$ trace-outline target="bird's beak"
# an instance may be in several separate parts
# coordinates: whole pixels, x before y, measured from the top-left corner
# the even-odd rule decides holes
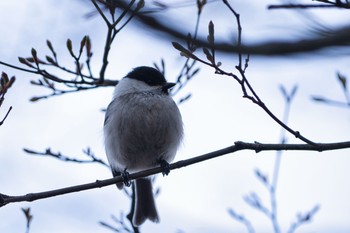
[[[166,83],[162,86],[162,90],[164,93],[168,93],[169,92],[169,88],[170,89],[176,85],[176,83]]]
[[[167,90],[172,88],[172,87],[176,85],[176,83],[167,83],[163,85],[163,88]]]
[[[162,86],[163,88],[163,90],[168,90],[175,86],[177,84],[175,83],[166,83]]]

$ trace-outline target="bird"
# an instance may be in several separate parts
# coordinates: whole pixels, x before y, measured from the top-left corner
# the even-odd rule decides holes
[[[170,90],[176,83],[167,82],[162,73],[154,68],[146,66],[141,66],[135,68],[119,81],[115,88],[112,100],[108,106],[105,114],[104,129],[105,146],[107,158],[111,168],[113,176],[126,175],[130,172],[136,172],[162,165],[165,175],[170,171],[168,166],[174,159],[183,137],[183,124],[181,114],[176,104],[170,95]],[[152,185],[151,177],[139,178],[135,180],[135,203],[132,221],[133,225],[137,227],[144,223],[148,219],[153,222],[158,223],[159,217],[155,203]],[[121,190],[124,186],[123,182],[116,185]]]

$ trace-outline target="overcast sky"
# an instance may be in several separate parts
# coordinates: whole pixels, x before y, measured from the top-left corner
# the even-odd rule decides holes
[[[83,158],[82,149],[89,147],[105,161],[102,130],[104,114],[101,110],[107,106],[112,97],[113,87],[55,97],[33,103],[29,102],[30,97],[48,94],[48,90],[30,85],[29,81],[38,78],[0,65],[0,70],[16,76],[16,83],[9,91],[0,112],[0,120],[10,105],[14,107],[5,124],[0,127],[0,192],[9,195],[21,195],[32,192],[44,191],[110,178],[112,173],[106,168],[98,164],[86,165],[67,163],[53,159],[31,156],[23,152],[23,147],[43,152],[48,147],[69,156]],[[263,215],[245,204],[242,197],[252,191],[258,193],[265,204],[269,206],[268,192],[256,178],[253,171],[258,168],[271,178],[275,155],[274,151],[257,153],[242,151],[188,167],[172,171],[168,177],[157,177],[156,186],[162,189],[156,201],[161,220],[160,224],[146,223],[142,226],[142,232],[227,232],[247,232],[243,226],[228,215],[227,208],[233,208],[250,219],[257,232],[271,232],[271,222]],[[275,114],[282,118],[284,107],[284,101],[279,89],[280,84],[290,91],[294,85],[298,85],[298,92],[293,102],[289,118],[290,126],[312,140],[318,142],[349,141],[349,109],[319,104],[311,100],[311,95],[320,95],[344,101],[343,93],[336,79],[336,71],[350,77],[350,57],[333,50],[315,55],[300,55],[284,57],[271,57],[251,56],[247,76],[260,97]],[[279,143],[280,127],[257,106],[242,97],[241,89],[232,78],[215,75],[212,69],[201,66],[201,72],[175,97],[176,101],[191,92],[192,98],[179,106],[185,126],[185,140],[175,160],[182,160],[229,146],[236,141]],[[278,218],[284,233],[296,218],[297,213],[309,210],[318,203],[321,207],[311,223],[301,227],[299,232],[348,232],[350,228],[350,192],[348,181],[350,159],[348,150],[318,153],[314,152],[287,152],[283,154],[277,192]],[[76,49],[84,35],[91,36],[94,55],[92,66],[94,73],[98,74],[107,29],[99,16],[88,18],[83,17],[93,9],[91,4],[81,1],[20,0],[22,1],[0,1],[0,60],[18,65],[17,56],[29,57],[31,47],[37,48],[40,57],[50,53],[45,46],[46,39],[50,39],[55,47],[60,60],[67,66],[74,63],[65,48],[66,39],[71,38]],[[121,211],[129,213],[129,199],[114,186],[56,197],[29,203],[10,204],[0,209],[0,232],[25,232],[25,219],[21,207],[30,207],[34,216],[30,233],[51,232],[112,232],[98,225],[98,221],[114,222],[110,219],[111,213],[119,217]],[[324,10],[312,11],[313,15],[306,15],[290,10],[267,11],[266,6],[280,1],[232,1],[235,8],[241,15],[244,42],[253,42],[279,38],[289,40],[308,35],[308,31],[318,22],[330,27],[345,24],[350,18],[346,10]],[[139,24],[131,24],[118,35],[112,48],[107,75],[108,79],[120,79],[133,67],[152,64],[164,58],[167,66],[166,77],[173,82],[184,60],[173,48],[170,42],[155,37],[141,29]],[[210,4],[204,9],[201,25],[201,35],[205,36],[209,19],[214,21],[216,34],[228,40],[234,38],[236,26],[234,19],[220,1]],[[180,27],[193,31],[196,11],[195,7],[173,9],[165,12]],[[237,61],[236,55],[219,55],[224,68],[233,72]],[[301,142],[288,134],[288,142]]]

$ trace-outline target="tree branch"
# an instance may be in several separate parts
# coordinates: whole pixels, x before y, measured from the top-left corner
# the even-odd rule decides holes
[[[241,87],[243,93],[243,97],[250,100],[261,108],[277,123],[297,138],[309,144],[315,144],[315,143],[302,135],[299,131],[295,131],[278,118],[266,105],[260,98],[250,83],[245,74],[246,69],[248,66],[249,58],[249,54],[246,58],[244,68],[242,64],[242,60],[243,52],[241,51],[238,52],[238,65],[235,66],[239,73],[240,77],[232,72],[227,72],[220,68],[222,62],[216,62],[215,56],[214,39],[214,25],[212,21],[209,22],[209,34],[207,38],[210,50],[207,48],[203,48],[203,51],[208,61],[202,59],[195,55],[193,50],[187,49],[178,43],[176,42],[172,42],[175,49],[179,50],[181,55],[194,60],[202,63],[215,69],[215,74],[225,75],[234,78],[238,82]],[[236,47],[241,48],[242,46],[242,29],[241,25],[240,16],[230,5],[227,0],[223,0],[224,4],[227,6],[234,16],[236,21],[238,34],[237,43]]]
[[[270,5],[266,8],[271,9],[302,9],[319,8],[340,8],[340,6],[335,5],[317,4],[284,4],[280,5]],[[345,6],[342,8],[349,8],[350,6]]]
[[[298,151],[316,151],[320,152],[330,150],[334,150],[350,148],[350,141],[333,143],[318,143],[313,145],[307,144],[265,144],[256,142],[252,143],[248,143],[240,141],[236,141],[234,145],[212,152],[195,157],[185,160],[183,160],[170,164],[170,170],[178,169],[184,167],[194,164],[242,150],[252,150],[257,153],[263,151],[289,150]],[[19,202],[31,202],[37,200],[66,194],[76,192],[107,186],[123,182],[123,178],[119,176],[110,179],[102,180],[97,180],[95,182],[79,185],[48,191],[36,193],[30,193],[20,196],[11,196],[0,193],[0,207],[10,203]],[[130,180],[131,180],[156,174],[162,172],[162,166],[134,173],[129,175]]]
[[[306,223],[307,223],[311,222],[313,218],[320,208],[320,206],[319,205],[315,205],[313,208],[305,213],[299,213],[297,216],[297,220],[291,224],[290,228],[288,229],[287,233],[294,233],[296,230],[298,228]]]
[[[3,71],[0,77],[0,107],[1,107],[5,99],[5,96],[9,88],[11,88],[11,87],[15,81],[15,76],[12,76],[10,79],[9,76],[4,72]],[[8,116],[12,109],[12,106],[10,106],[7,112],[3,118],[4,119],[0,120],[0,126],[3,125],[3,124]]]
[[[31,84],[47,88],[52,91],[52,93],[44,96],[35,96],[31,98],[31,101],[35,101],[54,96],[62,95],[68,93],[73,93],[85,90],[89,90],[101,87],[114,86],[119,82],[115,80],[103,79],[103,81],[99,78],[93,76],[90,66],[90,60],[92,56],[91,43],[89,36],[84,36],[80,43],[79,54],[74,54],[72,42],[69,38],[67,41],[67,48],[75,63],[75,71],[59,64],[57,55],[51,42],[47,39],[47,45],[52,54],[52,56],[45,55],[46,61],[41,58],[40,59],[34,47],[31,51],[31,57],[25,58],[19,56],[19,62],[30,68],[24,68],[4,62],[0,61],[0,65],[2,65],[28,73],[39,75],[42,77],[36,80],[31,80]],[[64,79],[49,71],[43,68],[43,66],[61,70],[74,77]],[[81,56],[85,47],[86,53],[86,59],[85,63],[89,74],[83,74],[83,63],[80,62]],[[60,83],[60,87],[56,86]]]
[[[249,233],[255,233],[255,231],[251,223],[244,215],[236,213],[236,211],[234,209],[230,208],[229,207],[228,212],[232,218],[233,218],[242,223],[246,228],[248,232]]]
[[[303,38],[287,42],[278,40],[261,42],[247,45],[242,44],[241,47],[232,45],[231,43],[219,42],[216,43],[214,49],[219,52],[228,53],[236,53],[240,52],[248,54],[253,54],[266,56],[271,55],[281,55],[301,53],[311,53],[326,48],[344,46],[348,46],[350,42],[349,40],[350,36],[350,26],[335,29],[332,34],[326,37],[323,36]],[[136,19],[147,27],[145,29],[151,29],[155,31],[163,33],[170,37],[169,40],[174,40],[174,39],[186,41],[187,33],[176,29],[173,22],[169,22],[169,20],[141,12],[136,15]],[[192,42],[198,47],[210,47],[210,45],[205,38],[198,38]],[[128,8],[126,2],[120,1],[117,6],[122,9]]]
[[[23,149],[26,153],[38,156],[46,156],[55,158],[66,162],[83,163],[98,163],[104,166],[109,168],[109,165],[105,162],[94,155],[94,154],[89,147],[85,149],[84,148],[83,153],[89,158],[87,159],[79,159],[72,157],[68,157],[70,156],[63,155],[59,152],[52,152],[51,148],[48,148],[44,151],[46,152],[40,152],[25,148]]]
[[[0,126],[3,125],[3,124],[8,116],[12,109],[12,106],[10,106],[6,114],[5,115],[1,121],[0,119]]]

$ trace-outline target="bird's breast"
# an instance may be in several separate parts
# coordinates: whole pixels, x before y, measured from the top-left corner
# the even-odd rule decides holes
[[[158,163],[159,159],[164,159],[170,163],[173,159],[177,149],[181,141],[182,135],[182,122],[180,112],[171,97],[145,93],[137,95],[127,95],[115,98],[112,102],[107,111],[112,111],[109,115],[110,119],[106,122],[108,130],[108,135],[107,139],[113,149],[111,153],[107,153],[108,157],[112,156],[112,159],[117,166],[122,169],[126,168],[130,170],[140,170],[156,166]]]

